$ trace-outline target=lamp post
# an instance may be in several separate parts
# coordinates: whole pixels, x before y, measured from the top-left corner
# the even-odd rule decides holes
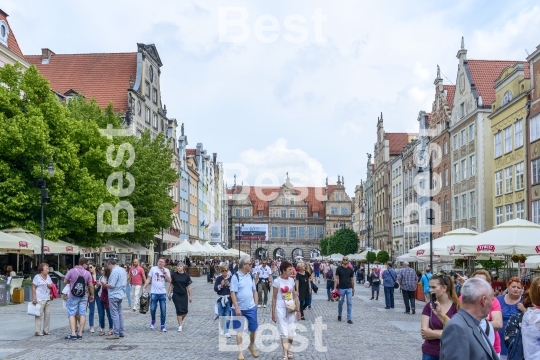
[[[34,182],[35,186],[36,187],[41,189],[41,249],[40,262],[43,263],[44,261],[44,211],[45,203],[50,202],[50,199],[48,195],[48,191],[46,188],[46,181],[44,178],[44,164],[46,159],[44,155],[42,155],[41,162],[41,175],[40,179],[36,179]],[[49,163],[47,170],[49,177],[51,177],[54,175],[55,171],[54,167],[51,161],[47,159]]]
[[[254,228],[252,225],[250,228],[250,256],[253,256],[252,249],[252,241],[255,233]]]
[[[238,256],[240,260],[240,247],[241,235],[241,231],[245,224],[241,223],[238,229],[237,234],[238,250]]]

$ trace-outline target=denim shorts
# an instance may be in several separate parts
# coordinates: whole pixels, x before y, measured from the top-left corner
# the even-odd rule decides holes
[[[258,327],[257,318],[257,306],[255,306],[250,309],[246,310],[241,310],[241,313],[243,317],[247,320],[248,324],[248,331],[250,332],[254,332],[256,331]],[[243,327],[243,324],[241,320],[233,320],[233,330],[238,331],[242,331]],[[235,312],[234,309],[230,309],[233,316],[235,316]]]
[[[86,311],[88,299],[88,297],[84,296],[86,297],[69,297],[67,303],[67,309],[68,317],[76,316],[77,312],[80,316],[86,316]]]

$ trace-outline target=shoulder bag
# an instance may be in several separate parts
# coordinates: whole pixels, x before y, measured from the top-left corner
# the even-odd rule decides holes
[[[398,289],[399,288],[399,284],[397,282],[395,278],[392,274],[390,270],[387,270],[391,276],[394,282],[394,289]]]

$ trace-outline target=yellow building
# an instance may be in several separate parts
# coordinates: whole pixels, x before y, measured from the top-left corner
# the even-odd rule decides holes
[[[495,82],[496,99],[492,106],[492,114],[488,116],[491,122],[491,145],[493,150],[492,169],[492,180],[494,185],[492,194],[493,220],[494,225],[516,218],[527,219],[528,212],[526,188],[526,181],[528,174],[526,158],[527,130],[526,120],[527,116],[527,94],[530,88],[529,64],[522,62],[518,62],[505,68]]]

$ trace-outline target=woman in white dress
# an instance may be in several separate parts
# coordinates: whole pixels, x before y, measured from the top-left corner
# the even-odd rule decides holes
[[[280,265],[280,270],[281,274],[273,283],[272,319],[273,321],[278,323],[283,352],[283,360],[292,359],[293,355],[290,349],[292,345],[295,334],[296,324],[300,317],[300,309],[297,292],[295,290],[295,280],[292,276],[294,270],[292,264],[284,260]],[[291,310],[294,306],[294,310]]]
[[[51,303],[52,299],[50,290],[53,284],[49,274],[49,266],[45,263],[41,263],[38,267],[38,274],[36,274],[33,280],[32,293],[33,303],[34,305],[38,304],[41,306],[40,311],[40,316],[35,316],[35,336],[50,335],[50,325]],[[42,329],[42,321],[43,323],[43,332]]]

